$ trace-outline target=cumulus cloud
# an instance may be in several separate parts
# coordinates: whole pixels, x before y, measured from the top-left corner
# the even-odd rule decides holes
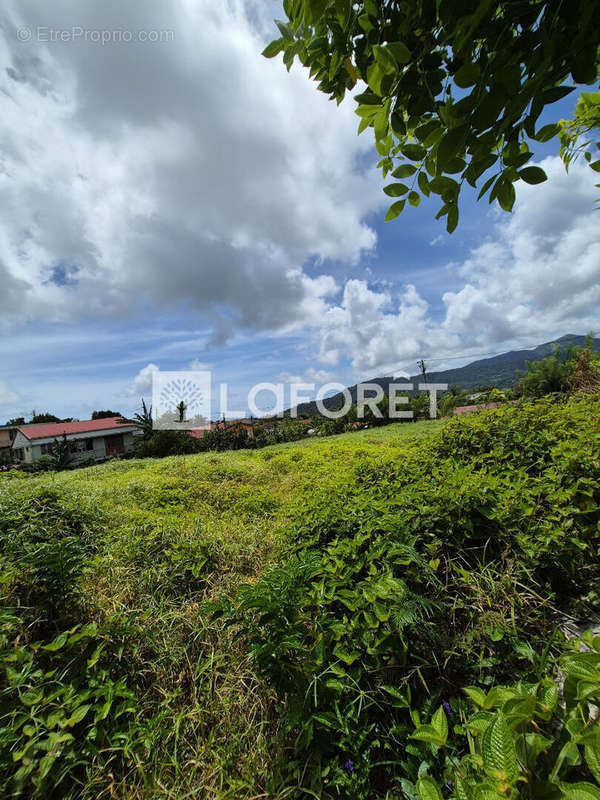
[[[19,394],[5,381],[0,381],[0,411],[5,415],[15,410],[20,400]]]
[[[152,363],[149,363],[139,371],[128,389],[128,394],[137,397],[148,395],[152,390],[152,386],[153,374],[159,370],[158,366]]]
[[[11,301],[4,321],[17,322],[27,319],[69,320],[109,315],[121,317],[149,308],[172,309],[187,307],[201,313],[214,327],[216,341],[224,341],[234,330],[288,330],[323,313],[336,284],[328,274],[308,274],[302,267],[309,260],[355,262],[376,243],[375,231],[364,221],[367,214],[383,204],[377,173],[362,166],[361,154],[372,146],[367,136],[358,139],[352,101],[338,109],[312,87],[305,72],[295,68],[289,76],[282,65],[260,57],[267,23],[274,11],[259,0],[180,2],[173,0],[139,0],[83,4],[60,0],[49,4],[36,0],[9,0],[4,9],[0,36],[1,88],[4,94],[0,180],[0,274]],[[50,29],[71,31],[74,26],[84,31],[120,29],[172,31],[173,41],[98,44],[80,37],[70,41],[47,41]],[[24,25],[33,30],[32,42],[20,42],[15,32]]]
[[[584,332],[597,326],[600,319],[600,215],[593,205],[597,194],[594,175],[584,163],[574,164],[567,175],[561,160],[553,156],[540,163],[549,176],[546,184],[534,187],[518,183],[518,199],[513,216],[499,215],[492,235],[475,248],[462,263],[450,265],[449,275],[465,283],[459,291],[440,292],[444,310],[442,318],[433,315],[429,306],[413,285],[406,285],[399,295],[388,288],[376,289],[360,279],[346,282],[341,301],[330,305],[319,326],[320,361],[333,366],[346,356],[359,375],[393,373],[401,363],[423,357],[476,353],[493,345],[496,350],[529,342],[533,344],[566,332]]]

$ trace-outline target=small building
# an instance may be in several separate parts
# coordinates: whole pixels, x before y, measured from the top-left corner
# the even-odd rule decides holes
[[[5,426],[0,426],[0,450],[7,450],[11,448],[14,440],[16,436],[19,426],[13,425],[7,425]]]
[[[73,463],[91,460],[100,461],[114,457],[119,457],[133,452],[134,437],[138,432],[138,428],[119,417],[72,422],[31,424],[18,427],[12,443],[12,452],[16,463],[31,463],[43,456],[51,455],[54,442],[65,437],[70,443]]]

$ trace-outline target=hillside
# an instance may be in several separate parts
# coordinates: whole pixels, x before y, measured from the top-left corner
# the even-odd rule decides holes
[[[538,402],[446,421],[424,421],[252,450],[120,462],[55,474],[6,473],[0,477],[0,689],[3,699],[0,787],[1,795],[49,800],[182,800],[186,797],[226,800],[310,797],[345,800],[435,796],[415,792],[426,762],[431,781],[456,781],[452,769],[470,750],[463,730],[447,724],[445,718],[466,718],[475,711],[462,688],[474,685],[473,697],[500,683],[529,682],[524,703],[519,705],[519,736],[542,736],[558,751],[565,744],[553,739],[566,729],[563,706],[553,705],[555,660],[563,648],[559,626],[593,618],[598,613],[600,465],[597,438],[600,399],[591,397],[562,403]],[[492,696],[472,724],[506,724],[522,689]],[[555,769],[561,785],[590,779],[587,768],[563,761]],[[476,788],[490,782],[473,760],[468,779]],[[531,699],[538,692],[545,709],[533,721]],[[440,744],[448,739],[454,758],[446,764]],[[533,778],[520,765],[512,777],[522,783]],[[512,710],[495,713],[508,696]],[[572,714],[584,719],[587,701]],[[423,724],[414,737],[416,713]]]
[[[584,347],[586,336],[567,334],[559,339],[541,344],[533,349],[514,351],[475,361],[465,366],[441,371],[427,371],[427,382],[432,383],[445,383],[449,385],[456,384],[460,389],[473,390],[481,386],[494,386],[498,388],[507,388],[513,386],[518,377],[518,372],[525,370],[527,361],[532,362],[539,361],[553,354],[557,347],[571,344]],[[400,379],[389,376],[371,379],[367,382],[380,385],[387,394],[389,384],[406,381],[415,384],[423,383],[422,374],[416,374],[406,379]],[[310,416],[319,413],[315,401],[298,405],[298,413]],[[324,400],[325,407],[332,409],[341,407],[343,400],[342,394],[338,393]],[[356,403],[357,387],[354,385],[349,388],[353,403]],[[593,339],[593,349],[600,352],[600,339]]]

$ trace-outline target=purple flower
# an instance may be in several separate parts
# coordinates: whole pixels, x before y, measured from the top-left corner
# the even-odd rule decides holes
[[[442,704],[442,705],[448,717],[452,717],[452,710],[450,705],[448,701],[444,700],[443,699]]]
[[[344,767],[349,773],[353,773],[354,771],[354,765],[353,761],[349,759],[345,762]]]

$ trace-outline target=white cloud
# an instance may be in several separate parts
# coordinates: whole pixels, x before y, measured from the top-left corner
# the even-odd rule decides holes
[[[152,387],[153,373],[158,371],[159,367],[152,363],[150,363],[138,372],[128,390],[128,394],[140,397],[151,393]]]
[[[199,359],[194,359],[189,362],[188,368],[191,370],[206,371],[211,370],[212,366],[210,363],[200,361]]]
[[[360,377],[394,373],[403,362],[414,362],[422,356],[438,357],[455,353],[474,354],[493,345],[496,350],[526,343],[536,343],[568,332],[581,333],[597,326],[600,318],[600,213],[593,207],[596,196],[595,176],[584,163],[574,164],[567,175],[559,158],[549,158],[540,163],[550,177],[546,184],[534,187],[518,183],[518,199],[513,216],[500,215],[492,235],[472,251],[463,263],[450,265],[448,272],[465,283],[459,291],[440,293],[445,311],[441,319],[433,316],[427,303],[413,285],[406,285],[398,298],[389,288],[374,290],[364,281],[351,280],[346,283],[341,302],[330,305],[319,325],[320,361],[332,367],[347,357]]]
[[[13,412],[16,411],[17,405],[20,401],[20,395],[5,381],[0,380],[0,412],[4,417]],[[0,421],[1,425],[4,421]]]
[[[377,172],[359,167],[360,155],[372,147],[369,137],[357,137],[352,100],[338,108],[312,86],[305,71],[295,68],[288,74],[281,63],[260,57],[267,18],[276,11],[257,0],[180,2],[161,0],[75,4],[70,0],[9,0],[4,13],[4,39],[0,34],[1,89],[4,93],[1,139],[4,167],[0,174],[0,268],[3,319],[13,324],[29,318],[63,320],[109,315],[123,317],[150,308],[197,310],[213,325],[215,341],[224,341],[234,330],[288,330],[322,313],[335,285],[332,276],[307,274],[301,267],[310,258],[354,262],[377,241],[364,216],[383,204]],[[173,29],[174,42],[100,45],[89,41],[19,43],[14,30],[22,25],[70,30],[74,24],[85,29]]]

